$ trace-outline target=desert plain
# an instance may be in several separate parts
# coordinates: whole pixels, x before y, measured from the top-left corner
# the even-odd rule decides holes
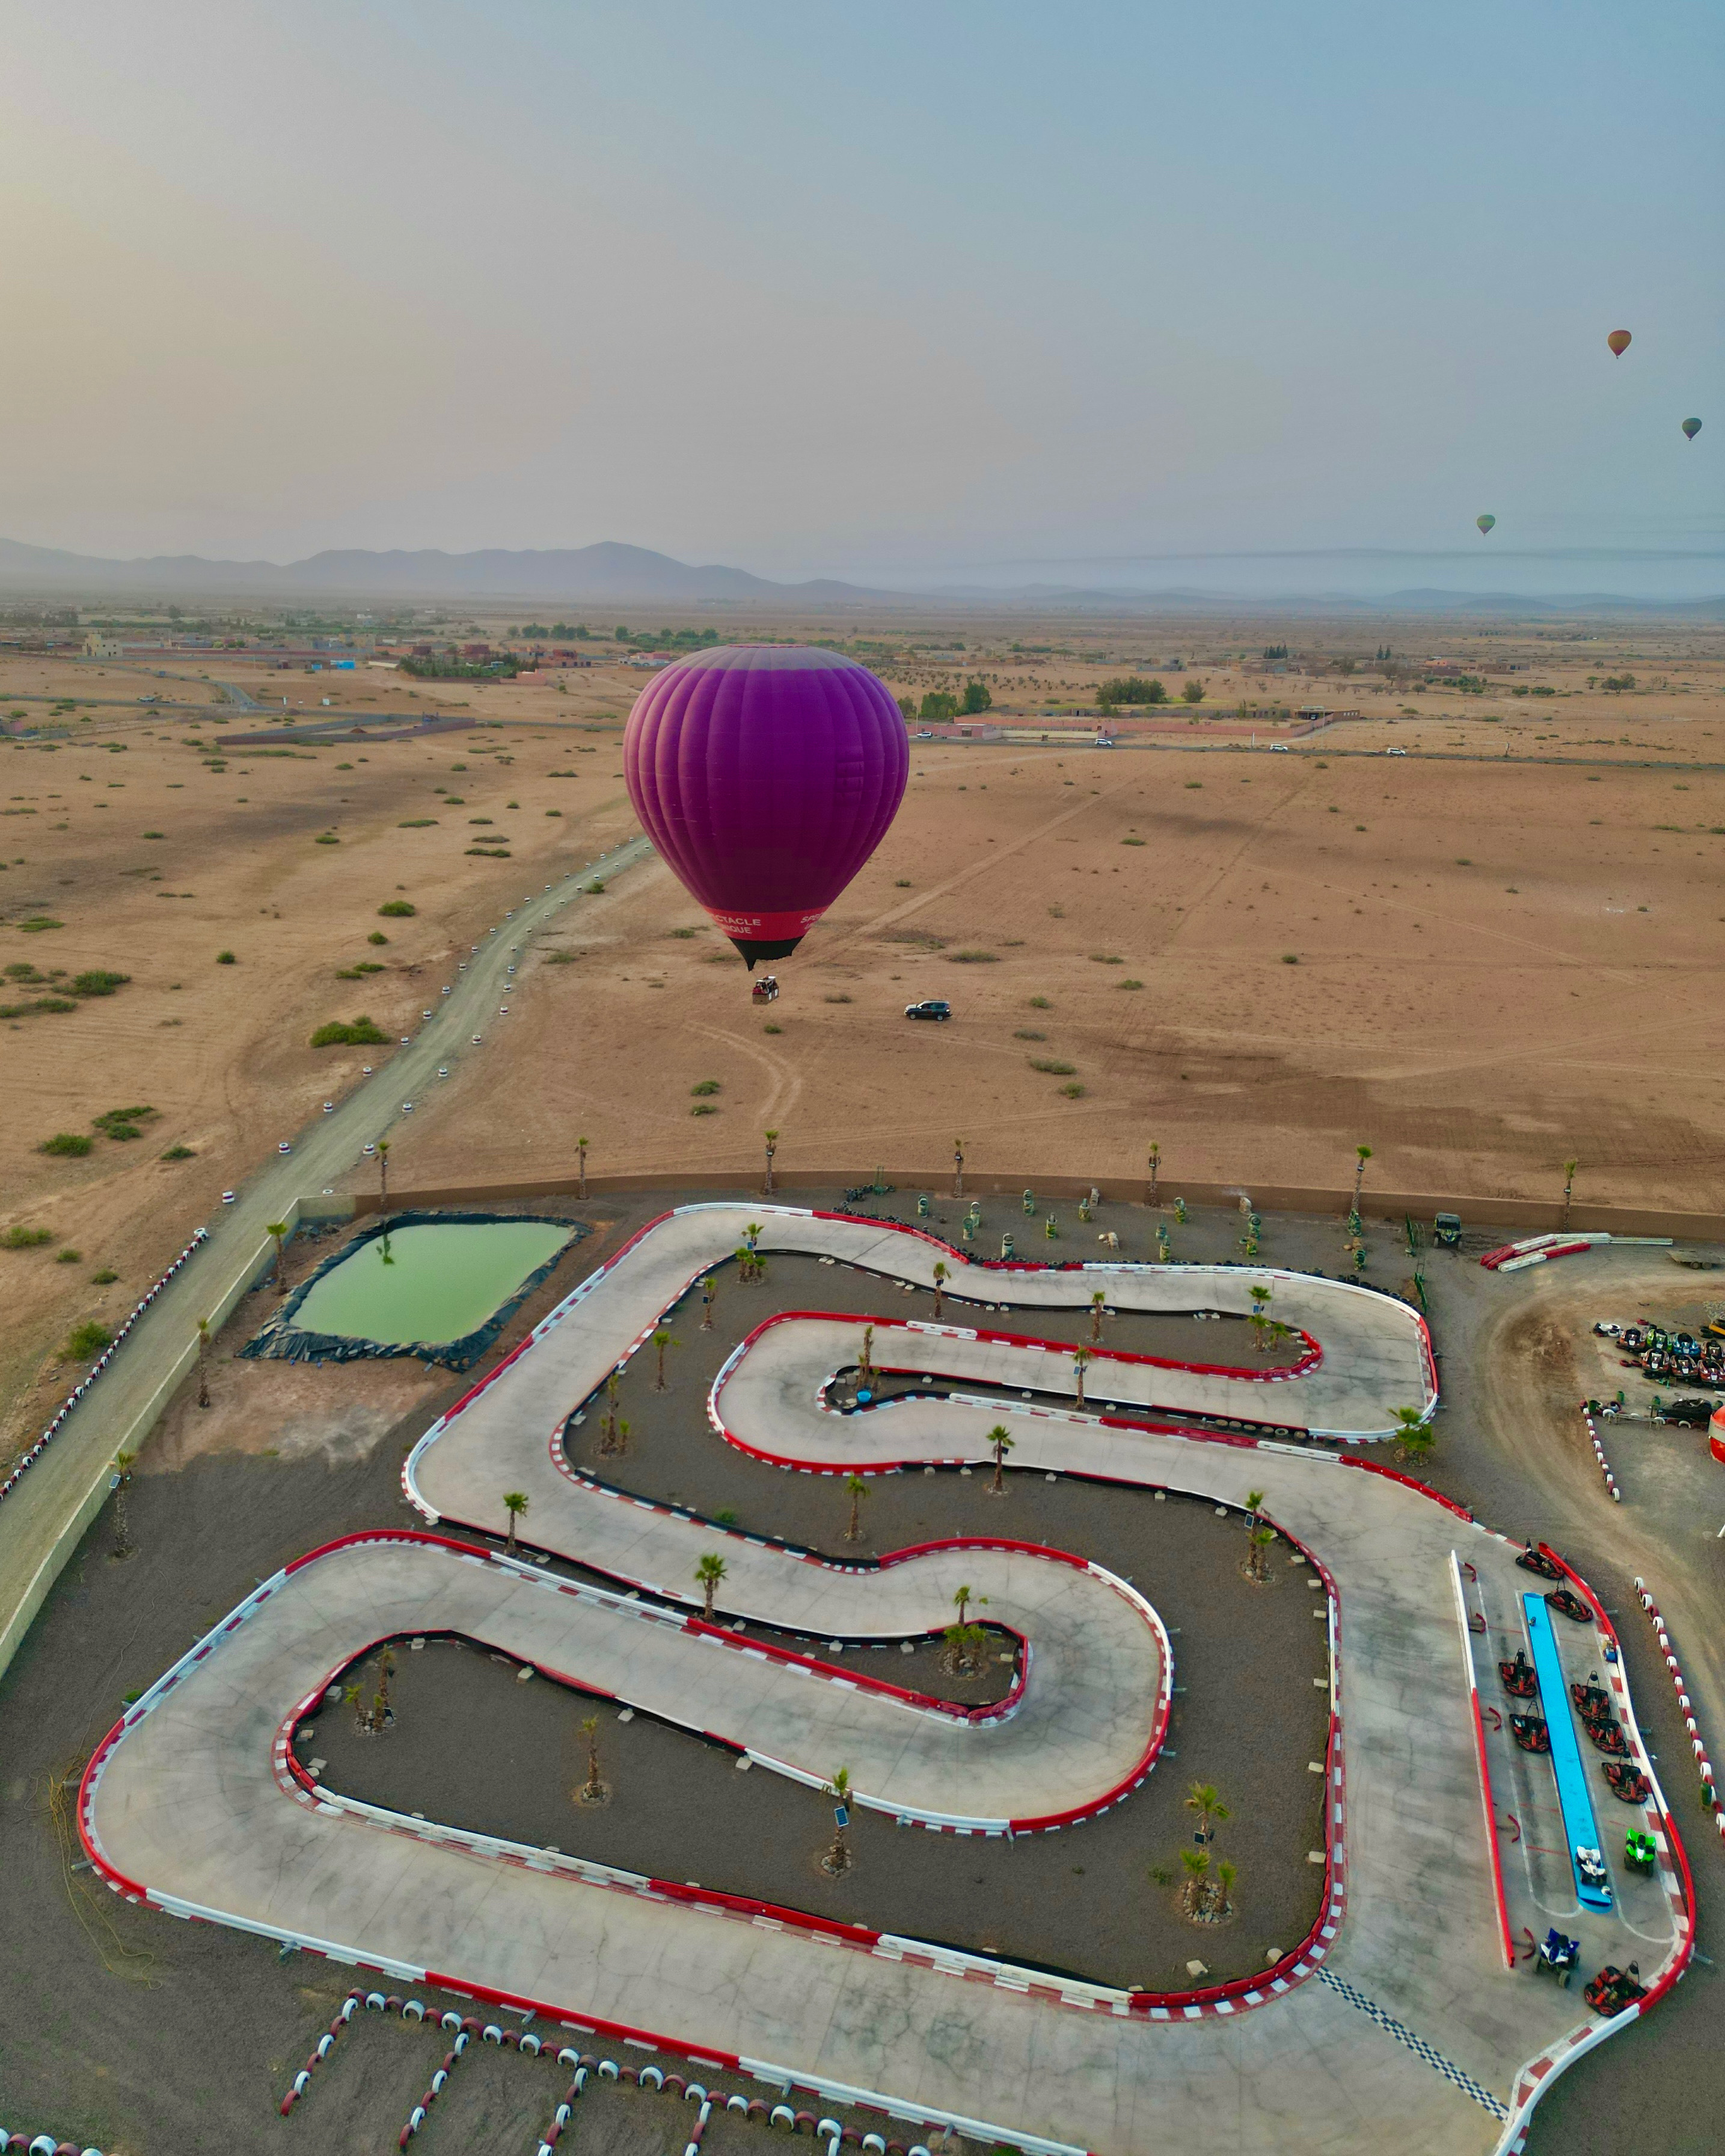
[[[582,1136],[594,1172],[719,1172],[753,1165],[771,1125],[783,1169],[943,1163],[958,1137],[977,1172],[1138,1178],[1153,1142],[1164,1179],[1342,1186],[1363,1143],[1387,1187],[1470,1196],[1558,1196],[1571,1158],[1579,1198],[1702,1211],[1725,1206],[1725,1027],[1716,989],[1725,869],[1725,635],[1705,619],[1575,624],[1191,619],[1034,622],[990,616],[927,627],[726,620],[723,638],[817,635],[865,652],[898,695],[986,682],[991,739],[913,729],[909,793],[879,854],[779,973],[781,999],[753,1005],[742,963],[662,865],[649,861],[578,897],[522,952],[512,1006],[394,1133],[393,1188],[568,1176]],[[391,671],[269,675],[217,651],[132,665],[21,653],[0,656],[0,960],[5,976],[0,1175],[0,1460],[34,1432],[73,1325],[123,1311],[245,1172],[388,1055],[505,911],[636,833],[618,755],[627,710],[648,675],[599,641],[590,668],[526,682],[416,681]],[[1165,680],[1169,705],[1114,715],[1115,747],[1096,747],[1096,689],[1132,672]],[[393,713],[462,720],[455,731],[305,742],[282,721],[377,724]],[[312,1048],[314,1029],[364,1015],[383,1042]],[[906,1004],[948,998],[950,1024],[907,1024]],[[1372,670],[1380,644],[1414,656],[1394,679]],[[1285,715],[1307,706],[1359,713],[1300,726]],[[89,974],[124,976],[105,993],[64,992]],[[1291,662],[1256,656],[1291,635]]]

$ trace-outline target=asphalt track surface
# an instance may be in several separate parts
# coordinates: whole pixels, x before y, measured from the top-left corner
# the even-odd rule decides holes
[[[840,1733],[870,1759],[859,1786],[888,1809],[950,1784],[949,1815],[967,1804],[983,1761],[999,1790],[1033,1792],[1037,1769],[1010,1717],[960,1730],[947,1724],[898,1755],[845,1669],[736,1676],[747,1650],[675,1612],[619,1611],[617,1596],[535,1578],[531,1564],[386,1536],[355,1539],[276,1577],[138,1704],[92,1767],[80,1821],[91,1856],[162,1907],[331,1945],[408,1979],[429,1969],[568,2016],[623,2025],[802,2076],[834,2093],[872,2090],[967,2130],[1111,2152],[1163,2146],[1311,2152],[1380,2149],[1388,2119],[1408,2150],[1493,2150],[1512,2138],[1543,2061],[1597,2026],[1575,1997],[1506,1969],[1491,1880],[1452,1552],[1470,1568],[1488,1630],[1527,1583],[1509,1544],[1399,1481],[1299,1448],[1256,1448],[1046,1412],[1007,1412],[1018,1466],[1167,1486],[1240,1507],[1250,1485],[1273,1483],[1271,1516],[1325,1568],[1338,1737],[1332,1763],[1334,1889],[1327,1922],[1287,1976],[1213,2010],[1142,2009],[1086,1986],[1029,1997],[1022,1972],[907,1953],[905,1941],[845,1945],[602,1881],[573,1860],[486,1843],[298,1787],[285,1763],[295,1713],[329,1674],[381,1636],[454,1622],[623,1698],[694,1702],[714,1732],[757,1723],[785,1753],[826,1763]],[[429,1516],[494,1527],[503,1489],[528,1489],[535,1543],[685,1604],[696,1557],[726,1530],[593,1487],[562,1464],[561,1425],[753,1216],[765,1247],[822,1250],[884,1274],[889,1241],[912,1264],[933,1254],[920,1237],[782,1208],[688,1207],[648,1231],[573,1295],[496,1373],[414,1448],[406,1486]],[[1022,1714],[1042,1717],[1087,1800],[1144,1727],[1148,1620],[1091,1567],[1084,1575],[1120,1600],[1082,1691],[1059,1698],[1062,1612],[1092,1609],[1041,1589],[1052,1555],[972,1546],[964,1568],[1030,1643]],[[945,1553],[860,1575],[732,1533],[720,1614],[877,1635],[927,1629]],[[1582,1938],[1584,1968],[1639,1958],[1645,1977],[1677,1960],[1680,1921],[1665,1835],[1660,1872],[1644,1881],[1614,1871],[1614,1913],[1564,1918]],[[957,1403],[922,1401],[891,1410],[906,1455],[932,1429],[940,1457],[988,1453]],[[1011,1277],[1014,1296],[1088,1302],[1083,1272]],[[773,1428],[788,1465],[834,1471],[794,1457],[800,1430]],[[1512,1881],[1512,1918],[1534,1917]]]
[[[451,971],[449,997],[428,990],[434,1015],[403,1046],[379,1049],[376,1073],[297,1133],[283,1132],[293,1151],[270,1158],[210,1222],[208,1240],[139,1321],[118,1356],[59,1430],[54,1441],[0,1507],[0,1637],[23,1603],[38,1593],[63,1528],[137,1417],[187,1348],[220,1291],[264,1249],[266,1223],[288,1217],[301,1196],[335,1184],[362,1158],[364,1147],[388,1137],[403,1117],[403,1106],[437,1085],[436,1070],[487,1053],[511,992],[508,967],[526,952],[530,937],[570,907],[603,908],[604,897],[578,894],[596,872],[608,879],[650,856],[649,842],[639,837],[523,898],[466,958],[467,972]]]

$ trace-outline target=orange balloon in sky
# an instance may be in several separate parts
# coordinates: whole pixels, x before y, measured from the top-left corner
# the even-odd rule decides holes
[[[1608,337],[1608,344],[1614,356],[1620,357],[1631,342],[1631,332],[1621,329],[1612,331]]]

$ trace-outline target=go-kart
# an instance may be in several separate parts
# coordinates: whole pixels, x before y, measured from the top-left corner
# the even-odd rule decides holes
[[[1594,1674],[1586,1683],[1571,1682],[1570,1690],[1572,1697],[1577,1707],[1584,1717],[1608,1714],[1610,1709],[1610,1697]]]
[[[1629,1748],[1621,1726],[1614,1720],[1584,1721],[1584,1727],[1595,1748],[1602,1753],[1616,1758],[1628,1758]]]
[[[1627,1804],[1638,1804],[1645,1803],[1651,1794],[1650,1785],[1645,1776],[1634,1764],[1615,1759],[1602,1762],[1604,1775],[1615,1796]]]
[[[1514,1559],[1517,1565],[1539,1577],[1549,1579],[1558,1579],[1563,1577],[1562,1568],[1538,1548],[1529,1547]]]
[[[1538,1753],[1549,1753],[1551,1748],[1548,1726],[1545,1720],[1538,1717],[1512,1714],[1509,1719],[1514,1742],[1525,1751]]]
[[[1498,1666],[1501,1680],[1505,1688],[1512,1697],[1530,1699],[1537,1696],[1537,1679],[1534,1669],[1523,1650],[1518,1650],[1513,1661],[1499,1660]]]
[[[1589,1621],[1590,1613],[1586,1604],[1570,1589],[1564,1588],[1548,1593],[1544,1598],[1548,1606],[1574,1621],[1584,1623]]]
[[[1632,1962],[1627,1973],[1609,1964],[1601,1969],[1584,1989],[1584,1997],[1589,2007],[1605,2016],[1614,2015],[1646,1995],[1646,1989],[1638,1982],[1639,1964]]]

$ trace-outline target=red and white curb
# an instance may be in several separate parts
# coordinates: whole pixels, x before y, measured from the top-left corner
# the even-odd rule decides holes
[[[1620,1503],[1621,1498],[1614,1474],[1600,1442],[1593,1417],[1584,1404],[1582,1411],[1595,1457],[1613,1502]]]
[[[1638,1576],[1634,1582],[1635,1593],[1653,1625],[1659,1646],[1671,1677],[1702,1787],[1703,1800],[1713,1816],[1722,1839],[1725,1839],[1725,1811],[1722,1811],[1717,1792],[1715,1772],[1701,1736],[1683,1674],[1664,1620],[1644,1581]]]

